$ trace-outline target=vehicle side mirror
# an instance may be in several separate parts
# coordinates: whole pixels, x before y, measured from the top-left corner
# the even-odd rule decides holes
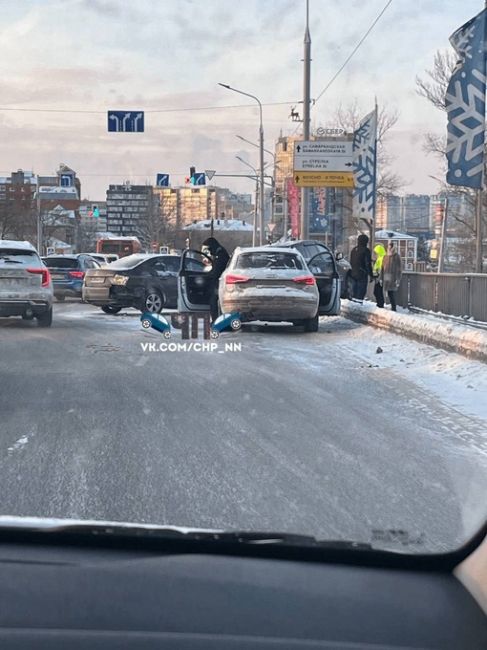
[[[344,257],[343,253],[341,252],[337,252],[335,256],[335,259],[338,261],[342,260]]]

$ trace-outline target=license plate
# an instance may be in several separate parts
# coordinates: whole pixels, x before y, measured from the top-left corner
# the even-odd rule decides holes
[[[52,274],[51,276],[53,280],[60,280],[64,279],[64,276],[61,274]]]
[[[105,278],[103,277],[93,277],[89,279],[89,283],[90,285],[97,284],[104,284]]]

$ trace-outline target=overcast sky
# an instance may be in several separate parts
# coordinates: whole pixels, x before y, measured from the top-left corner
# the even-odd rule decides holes
[[[1,108],[91,110],[91,114],[0,111],[0,174],[21,168],[45,174],[54,172],[62,161],[78,171],[84,197],[103,201],[108,184],[129,179],[133,182],[154,182],[156,172],[169,172],[174,185],[182,183],[191,163],[199,170],[214,169],[222,173],[242,173],[245,168],[234,158],[237,154],[257,166],[258,151],[236,139],[236,133],[256,142],[258,135],[258,111],[252,107],[146,114],[145,134],[106,133],[106,109],[150,111],[245,104],[247,99],[218,87],[217,82],[225,82],[258,96],[262,102],[287,102],[282,106],[263,107],[266,147],[272,149],[278,133],[291,134],[296,126],[289,119],[290,108],[302,95],[302,50],[305,0],[4,0],[0,0]],[[438,186],[428,175],[441,174],[441,163],[422,152],[422,136],[426,131],[445,133],[445,116],[415,94],[415,77],[431,66],[435,50],[447,48],[449,34],[482,9],[483,0],[394,0],[358,53],[312,110],[313,124],[331,124],[336,107],[357,100],[364,113],[373,108],[374,97],[399,111],[401,117],[387,140],[395,169],[405,180],[404,192],[435,192]],[[312,97],[317,97],[385,4],[385,0],[310,0],[312,51]],[[217,183],[239,190],[252,191],[252,182],[228,179]]]

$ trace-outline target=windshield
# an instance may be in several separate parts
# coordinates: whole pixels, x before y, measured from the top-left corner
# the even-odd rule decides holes
[[[310,1],[307,43],[306,2],[285,0],[178,0],[118,2],[111,0],[1,2],[0,201],[0,515],[297,534],[324,540],[345,540],[412,554],[451,551],[466,543],[487,519],[487,206],[484,102],[487,41],[482,2]],[[39,255],[50,269],[27,270]],[[37,251],[14,250],[29,243]]]

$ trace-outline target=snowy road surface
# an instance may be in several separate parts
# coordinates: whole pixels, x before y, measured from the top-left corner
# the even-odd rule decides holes
[[[101,519],[215,528],[261,529],[301,532],[324,538],[372,541],[389,529],[406,531],[412,544],[406,550],[440,550],[459,545],[487,516],[487,376],[485,365],[340,318],[321,319],[319,333],[307,335],[287,326],[259,327],[221,336],[216,352],[143,352],[141,343],[164,341],[158,332],[142,330],[136,311],[110,316],[93,307],[69,302],[55,305],[54,327],[47,329],[15,319],[0,319],[0,514]],[[223,351],[228,342],[241,343],[241,351]]]

